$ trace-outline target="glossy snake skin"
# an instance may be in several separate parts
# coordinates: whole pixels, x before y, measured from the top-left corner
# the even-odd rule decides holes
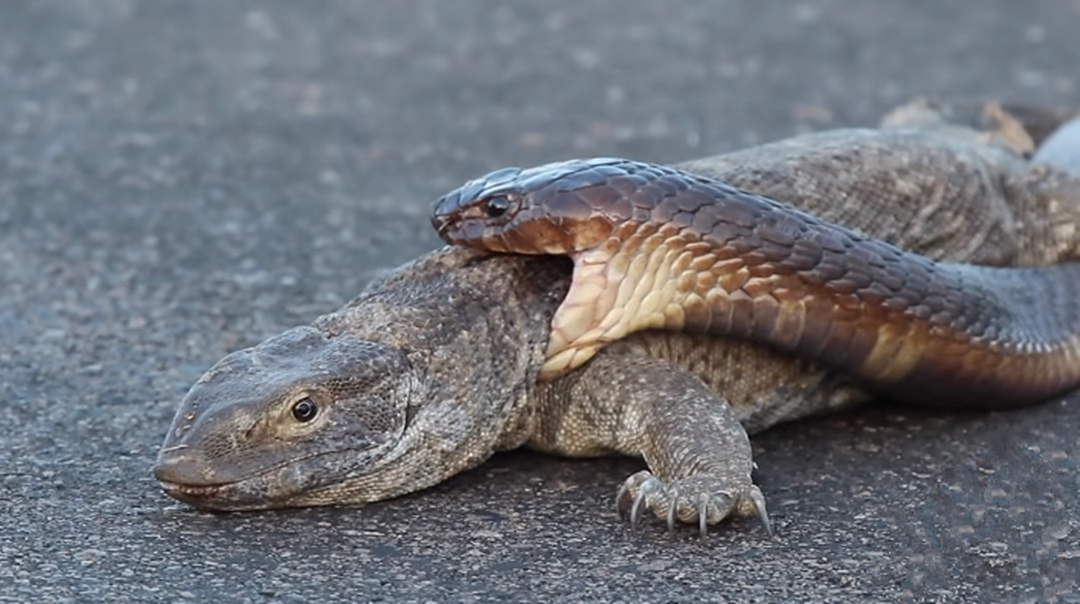
[[[674,168],[617,158],[592,158],[523,169],[511,168],[491,173],[441,198],[434,207],[433,224],[445,241],[498,252],[572,255],[576,264],[574,284],[555,320],[545,370],[547,378],[580,365],[606,344],[642,329],[661,328],[749,338],[849,373],[895,398],[921,401],[945,397],[1001,405],[1043,399],[1080,385],[1080,264],[1066,263],[1043,267],[1004,268],[936,262],[719,181]]]

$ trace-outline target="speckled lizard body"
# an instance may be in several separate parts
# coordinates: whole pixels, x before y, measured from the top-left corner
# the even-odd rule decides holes
[[[195,384],[184,400],[165,441],[155,472],[167,494],[201,507],[232,510],[369,502],[420,490],[483,462],[496,451],[526,446],[561,455],[588,456],[614,453],[642,456],[649,467],[627,479],[616,499],[635,522],[646,508],[665,520],[709,525],[733,514],[766,517],[764,496],[751,479],[753,464],[747,435],[778,423],[863,402],[873,397],[843,376],[751,343],[668,332],[643,332],[611,345],[581,369],[551,382],[537,384],[552,316],[568,288],[571,266],[566,260],[544,257],[491,256],[460,249],[444,249],[425,255],[373,283],[347,307],[222,359]],[[1043,264],[1076,257],[1079,244],[1080,188],[1075,174],[1024,160],[1024,137],[1038,129],[1004,112],[988,134],[946,124],[925,106],[914,105],[899,120],[915,130],[845,131],[812,135],[740,153],[682,164],[689,169],[744,180],[739,185],[764,192],[876,237],[938,259],[1009,265]],[[835,175],[820,171],[821,162],[842,161],[848,168],[841,181],[862,187],[859,194],[835,199]],[[942,151],[949,165],[897,142],[906,137]],[[882,169],[885,161],[900,161],[914,172]],[[1073,155],[1059,152],[1046,159],[1067,166]]]

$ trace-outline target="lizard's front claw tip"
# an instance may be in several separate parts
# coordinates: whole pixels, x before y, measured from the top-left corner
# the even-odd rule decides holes
[[[669,486],[648,471],[643,470],[628,478],[620,488],[616,496],[616,513],[619,518],[629,515],[630,527],[635,533],[645,509],[649,509],[658,517],[666,521],[669,532],[674,532],[676,522],[685,523],[696,523],[702,538],[707,536],[710,525],[716,524],[733,515],[758,517],[763,523],[768,534],[772,536],[772,529],[766,509],[765,499],[759,488],[750,481],[749,477],[742,479],[734,479],[705,475],[690,476],[676,481]]]
[[[635,532],[645,507],[649,505],[648,497],[658,489],[664,489],[663,483],[649,472],[644,471],[636,474],[625,482],[620,488],[616,498],[616,515],[621,519],[629,510],[629,518],[631,530]],[[639,480],[633,480],[636,476]]]
[[[761,491],[756,485],[752,485],[752,487],[747,495],[748,499],[753,511],[763,524],[766,530],[768,535],[773,536],[773,531],[767,509],[765,499]]]

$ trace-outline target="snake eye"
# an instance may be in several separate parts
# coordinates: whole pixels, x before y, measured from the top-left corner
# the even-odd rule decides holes
[[[293,404],[291,412],[293,417],[299,422],[304,423],[308,422],[315,418],[318,412],[318,406],[309,398],[304,398]]]
[[[510,209],[512,204],[509,198],[501,195],[488,199],[485,205],[485,212],[489,218],[498,218],[507,213]]]

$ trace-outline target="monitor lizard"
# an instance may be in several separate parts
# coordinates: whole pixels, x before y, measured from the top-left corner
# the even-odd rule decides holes
[[[502,255],[451,247],[431,252],[370,283],[347,307],[222,358],[187,393],[164,440],[154,472],[166,494],[204,509],[243,510],[372,502],[420,490],[482,463],[495,452],[523,446],[565,456],[641,455],[649,467],[629,477],[616,494],[616,507],[636,525],[647,510],[668,523],[695,523],[702,532],[731,515],[757,515],[769,526],[764,496],[752,480],[753,463],[748,436],[776,424],[873,400],[876,396],[845,375],[753,342],[664,331],[641,331],[606,347],[584,366],[553,380],[538,382],[554,314],[569,289],[573,264],[559,257]],[[1001,113],[981,130],[939,119],[948,112],[923,104],[905,108],[901,122],[967,158],[965,171],[956,163],[924,162],[924,182],[935,195],[897,202],[897,192],[910,194],[911,178],[895,177],[888,195],[875,197],[873,188],[839,200],[831,212],[812,192],[837,175],[800,171],[802,155],[813,155],[813,135],[773,144],[790,152],[769,156],[754,150],[684,163],[686,169],[755,175],[770,167],[788,175],[786,203],[807,206],[827,218],[848,216],[848,226],[936,259],[1028,267],[1074,258],[1079,245],[1080,187],[1070,171],[1026,159],[1052,128],[1019,112],[988,105],[982,116]],[[821,134],[839,158],[849,151],[845,182],[855,183],[873,160],[842,131]],[[891,217],[906,208],[922,219],[905,223]],[[896,140],[893,125],[866,140]]]

